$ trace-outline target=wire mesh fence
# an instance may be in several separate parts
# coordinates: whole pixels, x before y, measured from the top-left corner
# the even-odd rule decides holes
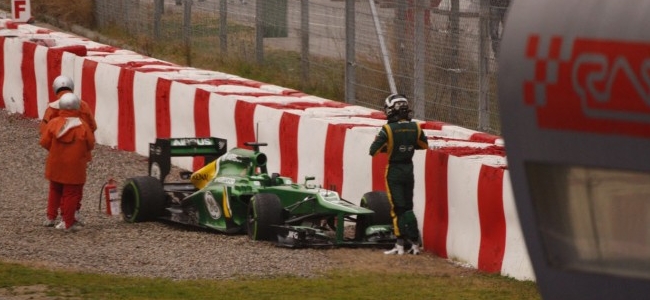
[[[262,79],[283,86],[282,77],[299,76],[301,85],[294,87],[309,93],[326,95],[334,100],[380,109],[384,98],[393,92],[403,93],[412,100],[416,118],[440,121],[495,134],[500,133],[496,86],[497,64],[489,33],[490,0],[94,0],[94,17],[97,29],[120,31],[135,39],[145,55],[175,54],[186,64],[201,68],[205,61],[219,62],[224,66],[245,62],[277,68],[277,77]],[[254,66],[248,70],[237,70],[244,76],[256,73]],[[317,85],[311,90],[301,89]]]

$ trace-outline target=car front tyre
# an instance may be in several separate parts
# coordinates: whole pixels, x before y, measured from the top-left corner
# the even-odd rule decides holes
[[[392,224],[392,218],[390,214],[391,209],[391,205],[388,199],[386,192],[380,191],[372,191],[363,195],[363,196],[360,202],[360,206],[374,211],[374,214],[370,215],[358,215],[355,228],[355,240],[362,240],[365,235],[365,231],[369,226],[378,225],[388,225]]]
[[[254,240],[277,241],[277,235],[273,225],[280,225],[283,223],[282,212],[282,206],[279,197],[274,194],[258,194],[251,198],[248,209],[247,218],[247,232],[250,239]]]

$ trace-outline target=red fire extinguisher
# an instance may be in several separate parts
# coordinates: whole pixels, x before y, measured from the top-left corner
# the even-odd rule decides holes
[[[120,207],[118,190],[117,183],[114,179],[111,178],[104,184],[103,189],[103,193],[105,201],[106,209],[106,214],[111,216],[120,215],[121,211]],[[100,201],[100,211],[101,209],[101,199]]]

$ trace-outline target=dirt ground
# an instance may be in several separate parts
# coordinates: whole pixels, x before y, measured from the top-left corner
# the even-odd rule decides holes
[[[477,273],[478,271],[474,269],[455,262],[440,258],[430,253],[426,252],[419,255],[387,256],[383,252],[376,249],[337,249],[331,252],[330,256],[333,260],[337,261],[348,270],[353,270],[386,273],[401,273],[406,272],[412,274],[418,274],[434,276],[463,276]]]
[[[57,300],[62,298],[60,297],[53,297],[47,296],[48,286],[44,285],[33,285],[29,286],[24,286],[8,288],[0,288],[0,299],[5,300]],[[64,295],[65,299],[74,300],[79,299],[79,298]]]

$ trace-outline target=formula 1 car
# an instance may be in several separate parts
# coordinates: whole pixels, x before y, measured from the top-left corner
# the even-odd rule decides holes
[[[237,148],[226,151],[227,143],[226,139],[211,138],[181,138],[159,139],[150,145],[149,158],[149,175],[130,178],[125,181],[121,193],[121,208],[124,220],[131,223],[155,220],[165,220],[203,228],[228,234],[245,233],[253,240],[275,241],[279,246],[295,248],[309,247],[360,246],[392,246],[395,241],[390,214],[390,206],[385,192],[368,192],[362,198],[359,206],[340,198],[338,193],[309,183],[315,177],[306,177],[303,184],[295,183],[291,178],[281,176],[277,173],[267,174],[267,156],[258,150],[266,143],[249,142],[244,145],[253,149]],[[171,156],[204,156],[205,166],[194,172],[181,172],[179,181],[166,181],[171,169]]]

